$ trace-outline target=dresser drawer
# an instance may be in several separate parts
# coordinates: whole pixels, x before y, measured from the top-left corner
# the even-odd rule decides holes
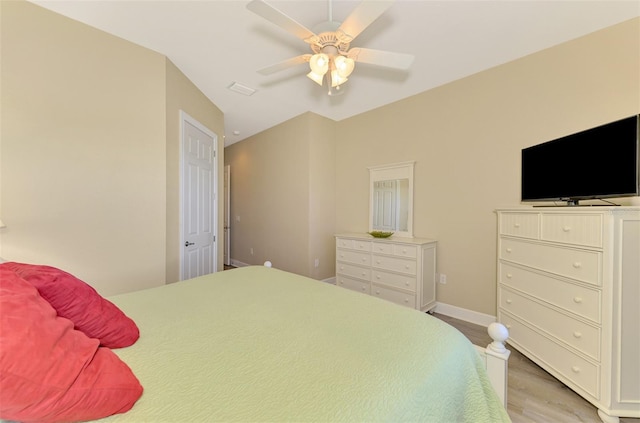
[[[599,400],[600,383],[599,376],[599,366],[575,354],[569,350],[537,332],[505,313],[500,313],[499,319],[509,330],[510,342],[525,349],[536,358],[536,362],[545,364],[547,368],[554,371],[571,383]]]
[[[351,249],[361,251],[371,251],[371,242],[367,241],[350,239],[342,238],[336,238],[336,248]]]
[[[534,239],[538,239],[539,235],[539,215],[536,213],[519,213],[516,212],[512,213],[500,213],[500,224],[499,233],[502,235],[506,235]]]
[[[603,238],[603,216],[599,214],[591,215],[566,213],[568,214],[543,214],[541,217],[541,239],[556,242],[594,247],[602,247]]]
[[[385,270],[389,270],[411,275],[416,275],[417,265],[415,260],[404,259],[392,257],[373,255],[372,258],[372,265],[373,267]]]
[[[366,281],[370,281],[371,277],[371,268],[365,268],[349,264],[339,262],[336,264],[337,268],[337,274],[366,280]]]
[[[600,360],[600,329],[561,313],[534,301],[520,294],[501,287],[499,291],[500,301],[500,307],[511,314],[515,315],[559,339],[596,360]]]
[[[417,247],[415,246],[403,244],[393,244],[387,243],[373,242],[372,251],[374,253],[390,255],[415,259],[417,256]]]
[[[363,265],[364,266],[370,266],[370,253],[366,252],[362,252],[353,250],[348,250],[338,249],[336,252],[336,259],[340,261]]]
[[[553,273],[595,285],[601,285],[601,252],[568,248],[557,246],[523,241],[507,238],[500,238],[500,246],[499,257],[505,260],[544,270]]]
[[[547,275],[531,271],[506,263],[500,262],[499,267],[499,279],[500,283],[517,289],[530,295],[597,323],[601,323],[601,313],[600,309],[601,299],[600,291],[553,278]]]
[[[371,290],[371,295],[375,296],[388,301],[394,302],[394,303],[412,308],[416,308],[416,298],[415,294],[411,294],[386,288],[376,285],[372,285]]]
[[[407,276],[381,271],[374,268],[373,273],[372,281],[379,284],[389,285],[398,288],[400,288],[414,292],[416,291],[416,278],[411,276]]]
[[[367,294],[370,294],[370,283],[360,280],[350,278],[339,274],[336,279],[337,286],[349,289],[355,291]]]

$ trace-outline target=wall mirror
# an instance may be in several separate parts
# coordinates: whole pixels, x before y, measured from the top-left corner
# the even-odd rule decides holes
[[[394,232],[394,236],[413,237],[413,187],[414,161],[369,167],[370,177],[370,196],[369,231],[389,231]]]

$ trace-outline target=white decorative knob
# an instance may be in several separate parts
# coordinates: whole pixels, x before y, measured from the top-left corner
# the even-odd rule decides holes
[[[581,370],[580,367],[576,366],[572,366],[571,370],[575,373],[580,373]]]
[[[578,269],[582,267],[582,266],[581,262],[574,262],[573,265],[574,268]]]
[[[508,338],[509,334],[507,328],[503,324],[496,322],[490,324],[488,328],[488,332],[493,341],[489,346],[493,351],[501,353],[507,351],[504,343]]]
[[[512,304],[512,300],[511,299],[507,299],[506,302],[508,304]]]
[[[512,249],[511,248],[507,248],[506,251],[507,253],[511,253],[512,251]]]
[[[505,276],[509,279],[513,278],[512,277],[512,274],[509,273]]]
[[[565,226],[561,229],[565,232],[569,232],[571,231],[571,227],[567,226]]]
[[[378,290],[376,290],[376,294],[379,295],[380,293],[380,291]]]
[[[583,337],[582,336],[581,332],[577,331],[576,330],[573,334],[574,337],[579,339],[579,338]]]
[[[573,298],[573,301],[578,304],[582,303],[583,299],[581,297],[577,296]]]
[[[521,224],[520,226],[520,223],[516,222],[514,225],[515,228],[520,228]]]

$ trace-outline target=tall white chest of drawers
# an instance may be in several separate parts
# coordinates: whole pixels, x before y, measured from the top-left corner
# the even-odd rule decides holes
[[[405,306],[427,312],[436,306],[435,280],[436,258],[436,241],[431,239],[411,238],[396,238],[383,239],[373,238],[367,234],[336,234],[336,282],[338,286],[381,298]]]
[[[559,207],[555,208],[523,208],[498,210],[498,261],[497,265],[498,291],[498,320],[510,329],[509,343],[597,407],[601,419],[606,422],[619,422],[618,417],[640,417],[640,207]]]

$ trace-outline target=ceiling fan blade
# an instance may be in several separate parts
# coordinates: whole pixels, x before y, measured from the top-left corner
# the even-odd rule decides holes
[[[414,55],[386,51],[362,48],[351,48],[347,55],[357,62],[371,64],[384,67],[402,70],[408,70],[414,59]]]
[[[317,36],[311,31],[279,10],[265,2],[264,0],[254,0],[247,4],[247,9],[253,12],[276,25],[284,29],[290,33],[303,40],[305,40]]]
[[[306,55],[297,56],[289,59],[266,67],[258,70],[257,72],[263,75],[269,75],[303,63],[309,62],[312,55],[310,54],[304,54]]]
[[[345,39],[345,42],[350,42],[360,34],[365,29],[388,9],[395,2],[392,0],[363,0],[342,23],[338,30]]]

